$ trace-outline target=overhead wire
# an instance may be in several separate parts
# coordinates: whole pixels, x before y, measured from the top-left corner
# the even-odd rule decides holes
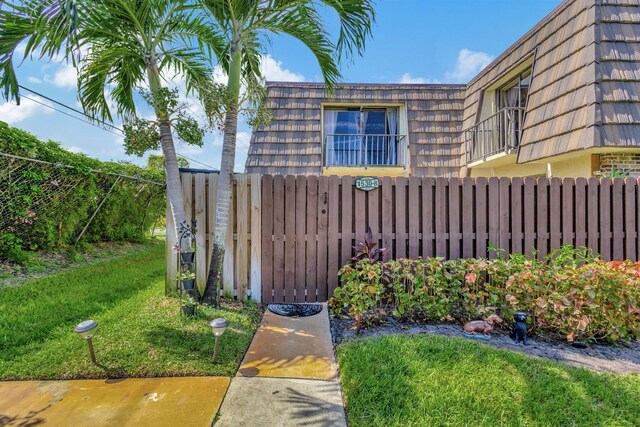
[[[20,88],[62,107],[74,112],[84,117],[82,118],[62,110],[51,105],[26,95],[20,95],[24,98],[50,109],[90,125],[119,136],[124,133],[124,130],[110,123],[91,117],[84,112],[54,99],[39,92],[19,84]],[[215,167],[192,158],[178,152],[176,152],[177,155],[200,165],[213,169],[217,169]],[[241,147],[237,146],[237,148],[244,152],[247,156],[249,154]],[[97,124],[96,122],[102,125],[110,128],[110,130]],[[119,134],[111,130],[111,129],[117,130],[121,133]]]

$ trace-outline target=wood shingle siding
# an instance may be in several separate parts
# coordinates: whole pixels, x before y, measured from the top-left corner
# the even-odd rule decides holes
[[[481,106],[495,97],[495,90],[531,65],[532,71],[517,162],[526,163],[574,151],[608,147],[640,147],[640,0],[563,0],[560,5],[497,58],[466,85],[341,84],[332,98],[328,97],[321,83],[268,83],[269,106],[275,115],[275,120],[268,126],[254,130],[246,166],[247,173],[300,174],[322,174],[322,103],[377,104],[402,104],[406,112],[410,175],[419,177],[432,176],[452,177],[467,176],[463,130],[471,128],[490,115],[488,111],[481,112]]]
[[[597,53],[600,65],[599,82],[600,109],[601,117],[597,119],[600,125],[600,146],[640,146],[640,2],[636,0],[600,0],[602,4],[599,26],[600,43]]]
[[[319,175],[322,171],[322,131],[321,112],[323,103],[376,104],[405,105],[408,124],[408,141],[410,156],[411,174],[415,176],[458,176],[460,168],[460,151],[465,85],[452,85],[342,84],[337,87],[333,97],[328,97],[321,83],[267,83],[269,106],[275,117],[270,125],[254,129],[246,165],[247,173],[294,174]]]

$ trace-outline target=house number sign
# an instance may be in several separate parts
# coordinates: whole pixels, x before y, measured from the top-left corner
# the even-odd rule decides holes
[[[380,179],[373,177],[362,177],[355,180],[355,185],[356,189],[366,191],[370,191],[376,189],[380,186]]]

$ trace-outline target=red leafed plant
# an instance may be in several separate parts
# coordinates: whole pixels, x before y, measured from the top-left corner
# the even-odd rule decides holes
[[[388,248],[378,248],[378,242],[373,240],[372,232],[370,227],[368,227],[363,241],[358,241],[354,247],[355,255],[351,259],[352,262],[356,262],[367,258],[373,262],[382,262],[384,255],[388,252]]]

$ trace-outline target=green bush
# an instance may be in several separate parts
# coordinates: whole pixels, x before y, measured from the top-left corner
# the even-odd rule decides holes
[[[83,236],[84,242],[111,241],[141,241],[157,219],[164,213],[164,186],[152,184],[148,181],[164,183],[163,170],[143,168],[133,165],[99,161],[82,155],[68,152],[52,141],[44,142],[26,132],[0,122],[0,152],[40,160],[48,163],[37,163],[0,155],[0,251],[0,258],[20,262],[25,260],[25,251],[63,248],[74,242],[100,202],[121,174],[141,179],[120,178]]]
[[[436,322],[449,321],[465,322],[498,310],[509,325],[515,311],[526,311],[532,315],[533,326],[549,332],[562,334],[568,340],[613,341],[637,338],[640,331],[640,263],[623,262],[617,263],[598,260],[587,250],[564,246],[541,261],[530,260],[518,255],[506,258],[445,260],[441,258],[405,259],[376,262],[366,259],[356,261],[340,269],[341,283],[330,302],[334,315],[346,310],[356,318],[359,326],[364,318],[390,314],[398,319]]]

